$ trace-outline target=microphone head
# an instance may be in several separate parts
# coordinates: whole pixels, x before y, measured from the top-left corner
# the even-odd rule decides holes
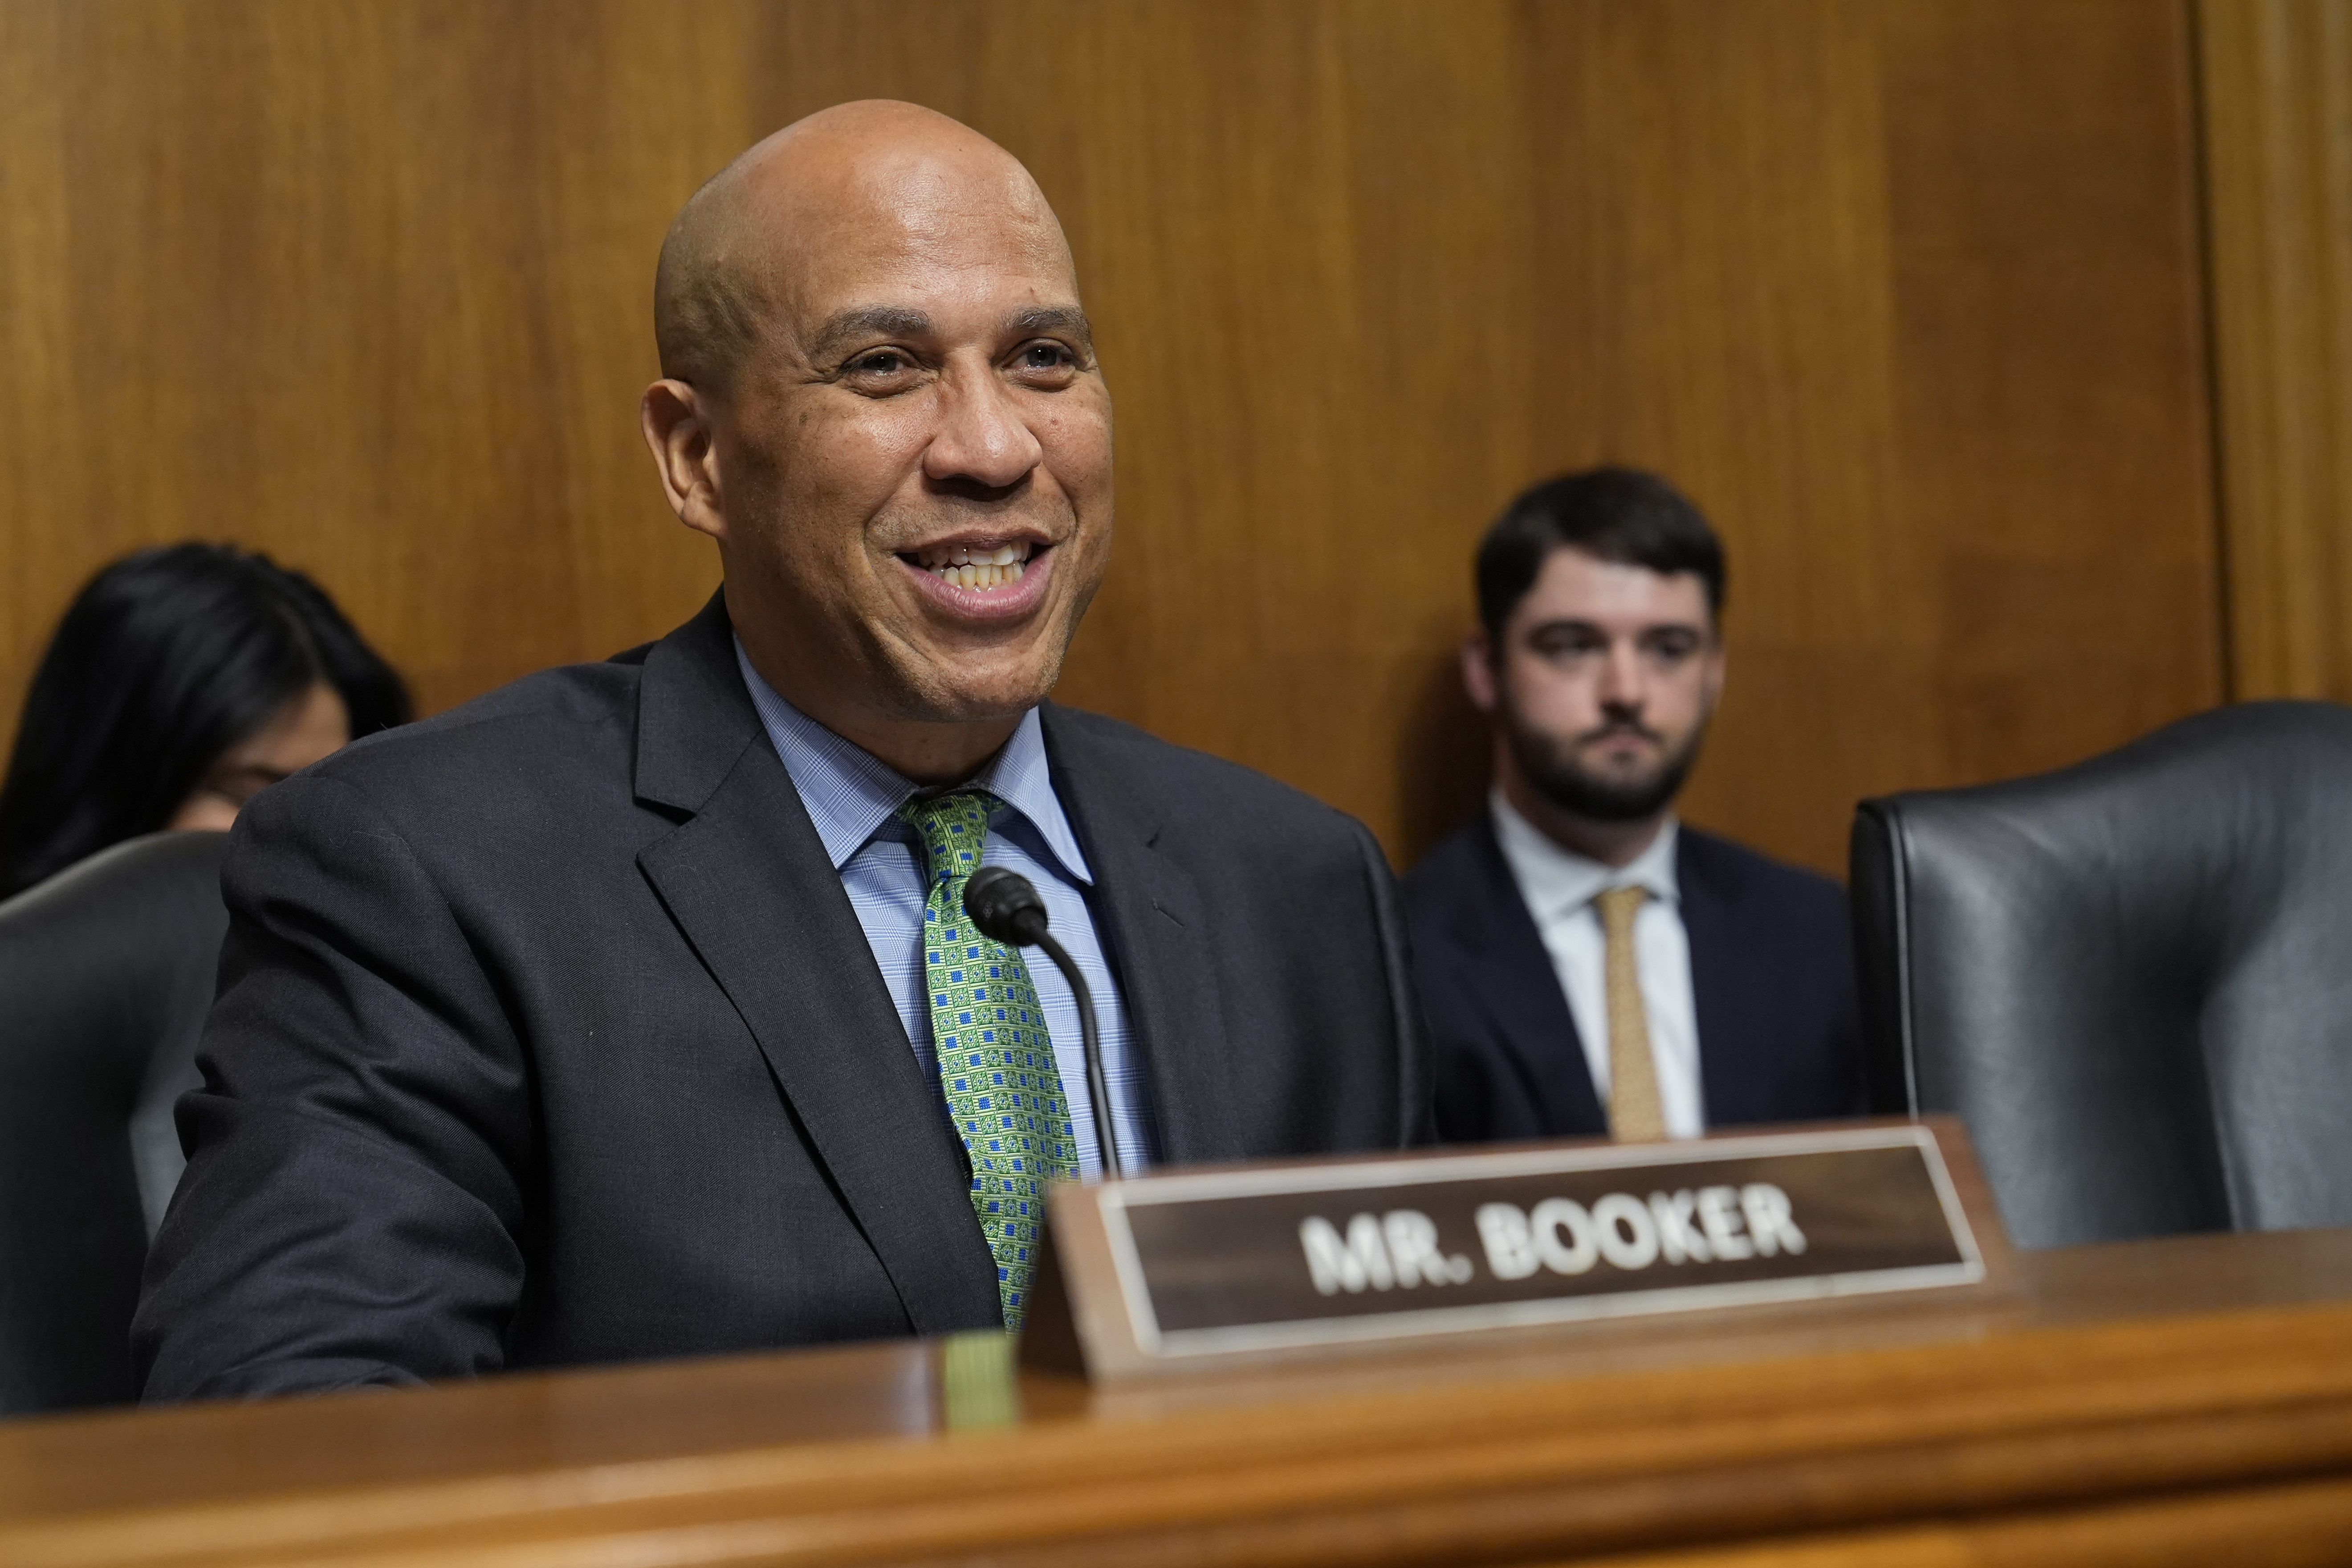
[[[964,910],[984,935],[1012,946],[1032,946],[1049,931],[1049,916],[1041,896],[1028,879],[1000,866],[983,866],[969,878],[962,900]]]

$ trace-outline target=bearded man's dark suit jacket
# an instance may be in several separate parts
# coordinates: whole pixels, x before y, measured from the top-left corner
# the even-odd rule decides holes
[[[151,1400],[404,1382],[516,1366],[693,1354],[999,1326],[996,1272],[967,1196],[968,1167],[935,1082],[922,1073],[845,893],[743,686],[717,600],[678,633],[607,663],[546,671],[438,719],[364,742],[257,797],[236,826],[223,878],[232,921],[198,1089],[178,1111],[191,1163],[152,1252],[133,1345]],[[1378,847],[1355,821],[1255,773],[1089,714],[1048,707],[1043,720],[1054,781],[1096,877],[1093,910],[1123,989],[1167,1163],[1387,1148],[1426,1138],[1427,1067],[1392,883]]]
[[[1675,873],[1690,955],[1706,1120],[1708,1128],[1860,1115],[1866,1110],[1851,931],[1845,896],[1836,883],[1683,825],[1678,830]],[[1453,1142],[1606,1135],[1608,1123],[1553,963],[1487,818],[1484,816],[1433,850],[1402,883],[1418,984],[1430,1026],[1439,1137]]]

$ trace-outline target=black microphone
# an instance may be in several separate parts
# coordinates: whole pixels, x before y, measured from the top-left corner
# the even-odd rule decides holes
[[[1078,1008],[1092,1112],[1106,1179],[1116,1179],[1122,1173],[1091,993],[1075,960],[1049,931],[1049,914],[1040,895],[1027,878],[1000,866],[983,866],[970,877],[962,900],[964,910],[984,935],[1014,947],[1039,946],[1053,959],[1072,989]]]

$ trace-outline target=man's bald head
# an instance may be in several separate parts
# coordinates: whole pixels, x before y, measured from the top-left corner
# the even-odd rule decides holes
[[[843,104],[807,116],[755,144],[702,186],[679,213],[664,242],[656,278],[655,325],[663,375],[715,392],[726,390],[780,306],[785,306],[817,247],[885,246],[920,248],[935,229],[979,209],[1017,218],[1069,268],[1067,244],[1042,192],[1019,161],[990,140],[945,115],[914,104],[876,99]]]

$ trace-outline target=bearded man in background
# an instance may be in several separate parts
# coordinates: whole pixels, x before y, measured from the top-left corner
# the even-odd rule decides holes
[[[1438,847],[1404,881],[1417,982],[1432,1028],[1439,1136],[1452,1142],[1607,1134],[1627,1142],[1693,1137],[1714,1127],[1857,1115],[1864,1109],[1857,1004],[1846,900],[1835,882],[1677,823],[1672,810],[1724,688],[1724,551],[1698,509],[1655,475],[1605,468],[1542,483],[1518,498],[1484,538],[1475,568],[1481,623],[1462,649],[1465,684],[1493,726],[1496,782],[1486,815]]]

